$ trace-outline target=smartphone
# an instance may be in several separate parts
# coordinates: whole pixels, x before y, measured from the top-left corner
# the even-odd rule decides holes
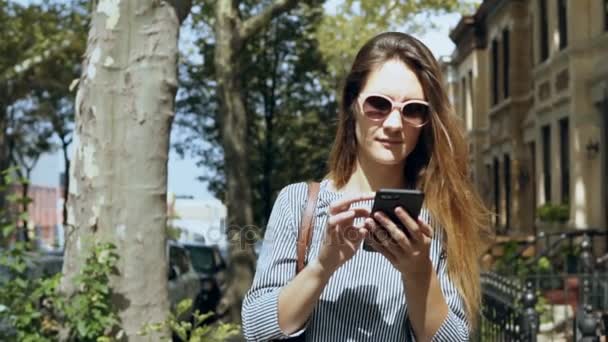
[[[400,206],[414,219],[417,219],[420,213],[424,199],[424,194],[421,190],[399,189],[381,189],[376,192],[373,206],[372,207],[372,214],[378,211],[382,212],[386,215],[410,238],[410,235],[405,227],[395,213],[395,209]],[[368,251],[375,251],[366,241],[364,244],[364,249]],[[387,231],[386,238],[390,236]]]

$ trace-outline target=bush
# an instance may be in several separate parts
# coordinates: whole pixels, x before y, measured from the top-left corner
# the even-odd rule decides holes
[[[192,308],[192,299],[187,299],[180,302],[176,307],[174,312],[170,313],[168,319],[163,322],[145,325],[139,333],[142,336],[147,336],[152,332],[167,332],[178,337],[181,341],[190,342],[221,342],[238,335],[240,332],[238,325],[227,323],[204,324],[214,313],[208,313],[202,314],[196,309],[189,321],[186,314]],[[169,338],[167,335],[163,338]]]
[[[538,208],[538,215],[539,219],[543,222],[555,222],[564,223],[569,220],[570,211],[570,207],[568,203],[562,204],[558,204],[546,203]]]
[[[60,338],[69,341],[111,341],[114,333],[120,333],[117,314],[111,303],[112,292],[108,282],[118,256],[113,252],[115,248],[112,244],[96,244],[86,261],[80,274],[75,279],[76,292],[67,297],[57,292],[61,274],[57,274],[51,277],[32,279],[28,274],[28,262],[26,258],[26,243],[20,242],[13,247],[1,253],[0,262],[8,271],[8,278],[0,288],[0,301],[4,307],[0,314],[0,320],[8,325],[8,329],[0,330],[0,339],[5,340],[30,341],[54,341]]]

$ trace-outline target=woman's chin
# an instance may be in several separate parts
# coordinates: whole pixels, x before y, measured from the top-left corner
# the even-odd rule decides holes
[[[387,154],[383,153],[381,154],[373,154],[372,159],[377,163],[383,165],[389,166],[402,164],[406,157],[400,158],[402,156],[396,156],[392,154]]]

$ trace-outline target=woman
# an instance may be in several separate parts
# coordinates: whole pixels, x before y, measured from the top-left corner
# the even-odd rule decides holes
[[[295,276],[297,230],[307,191],[306,183],[292,184],[281,190],[272,210],[253,285],[243,303],[243,330],[247,340],[266,340],[293,337],[305,333],[308,341],[468,341],[480,303],[479,270],[477,260],[482,245],[481,232],[486,225],[487,213],[468,180],[466,143],[448,100],[437,61],[421,42],[405,33],[387,32],[374,37],[358,52],[343,89],[337,134],[329,162],[330,172],[321,183],[317,204],[314,231],[306,268]],[[382,213],[370,214],[374,191],[383,188],[413,188],[425,192],[425,205],[417,220],[398,207],[396,214],[409,231],[408,236]],[[360,248],[365,239],[377,252]],[[392,238],[381,238],[383,232]]]

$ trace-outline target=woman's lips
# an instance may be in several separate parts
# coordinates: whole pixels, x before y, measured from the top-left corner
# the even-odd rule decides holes
[[[384,146],[387,147],[393,147],[397,145],[399,145],[403,143],[401,140],[381,139],[375,139],[379,142]]]

